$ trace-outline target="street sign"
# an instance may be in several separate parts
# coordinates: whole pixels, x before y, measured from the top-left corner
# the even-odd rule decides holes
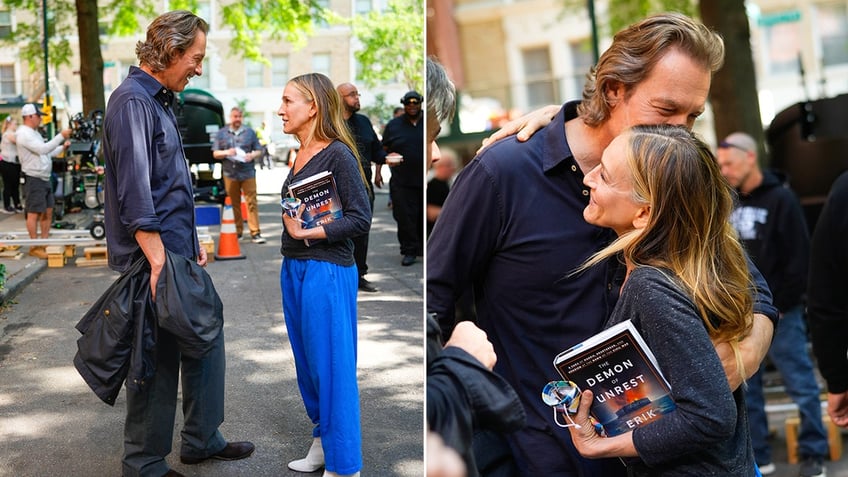
[[[800,21],[801,13],[799,10],[790,10],[781,12],[766,14],[762,15],[758,20],[758,24],[766,27],[781,23],[787,23]]]

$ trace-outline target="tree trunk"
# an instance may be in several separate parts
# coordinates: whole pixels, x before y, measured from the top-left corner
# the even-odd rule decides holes
[[[105,111],[105,99],[103,79],[103,70],[104,70],[99,33],[97,0],[76,0],[78,35],[79,33],[79,49],[80,63],[79,67],[83,104],[83,114],[87,115],[96,110]]]
[[[758,143],[760,151],[759,158],[763,166],[769,163],[764,151],[764,140],[762,120],[760,114],[758,93],[750,43],[749,21],[744,4],[744,0],[700,0],[700,13],[703,22],[722,35],[725,43],[725,64],[714,76],[710,93],[710,101],[714,115],[714,126],[717,140],[720,141],[730,133],[738,131],[749,133]]]

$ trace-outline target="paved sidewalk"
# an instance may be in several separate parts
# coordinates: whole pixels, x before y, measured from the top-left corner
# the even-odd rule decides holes
[[[0,257],[0,262],[6,267],[5,284],[0,290],[0,306],[14,299],[17,294],[47,268],[47,261],[27,255],[29,246],[22,246],[19,251],[22,255],[18,258],[6,258]],[[11,232],[26,232],[25,214],[16,214],[12,215],[0,214],[0,243]]]

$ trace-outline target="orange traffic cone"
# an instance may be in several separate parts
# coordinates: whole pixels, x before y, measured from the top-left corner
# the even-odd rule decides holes
[[[245,222],[249,221],[248,220],[248,209],[245,197],[243,192],[241,193],[240,202],[240,208],[242,219]]]
[[[231,200],[229,197],[226,197],[225,202],[221,226],[218,250],[214,257],[218,260],[246,259],[246,257],[241,254],[240,250]]]

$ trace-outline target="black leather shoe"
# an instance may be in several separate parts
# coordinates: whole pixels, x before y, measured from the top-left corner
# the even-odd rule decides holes
[[[185,477],[184,474],[182,474],[172,469],[168,469],[170,470],[165,474],[164,473],[163,477]]]
[[[409,266],[416,262],[416,256],[412,255],[404,255],[402,262],[401,261],[402,266]]]
[[[180,460],[183,464],[192,465],[200,463],[208,459],[224,460],[229,461],[243,459],[249,456],[254,452],[255,448],[253,443],[246,441],[242,441],[240,442],[229,442],[222,450],[215,454],[204,458],[181,456]]]
[[[373,284],[363,277],[359,276],[358,289],[362,291],[373,293],[379,291]]]

